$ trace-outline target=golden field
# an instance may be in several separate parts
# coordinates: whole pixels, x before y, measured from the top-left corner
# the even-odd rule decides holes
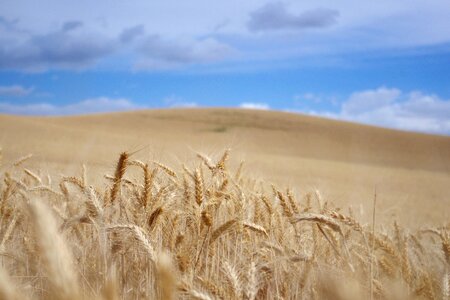
[[[450,198],[450,137],[410,133],[279,112],[223,109],[178,109],[67,117],[38,117],[0,116],[0,144],[2,148],[0,167],[0,299],[355,299],[448,299],[450,295]]]
[[[0,116],[0,145],[3,149],[4,162],[10,162],[32,152],[34,156],[28,165],[51,175],[77,175],[83,163],[87,165],[92,181],[114,171],[114,162],[122,151],[139,151],[132,157],[146,161],[158,161],[180,170],[182,162],[187,164],[197,152],[214,157],[220,156],[224,149],[231,148],[233,157],[231,164],[236,168],[242,160],[253,178],[273,183],[281,187],[289,187],[300,196],[318,189],[324,197],[340,205],[351,205],[362,213],[364,217],[370,216],[374,192],[376,188],[380,206],[379,217],[395,218],[406,225],[438,225],[450,219],[450,138],[446,137],[396,131],[306,116],[276,112],[224,109],[173,109],[68,117],[38,117]]]

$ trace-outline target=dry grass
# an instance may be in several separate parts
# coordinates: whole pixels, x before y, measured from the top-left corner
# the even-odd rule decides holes
[[[263,178],[267,182],[274,183],[283,193],[284,199],[294,214],[302,211],[292,205],[287,188],[293,188],[293,194],[298,197],[318,188],[326,200],[332,199],[337,206],[353,208],[358,214],[358,220],[370,222],[374,186],[377,187],[379,207],[377,218],[381,224],[390,219],[395,219],[404,226],[437,226],[450,219],[448,189],[450,177],[450,137],[402,132],[280,112],[209,108],[205,109],[184,109],[154,110],[83,116],[57,117],[40,117],[0,115],[0,144],[3,148],[3,169],[14,163],[35,173],[47,185],[47,172],[58,182],[60,174],[70,175],[79,174],[83,163],[87,166],[87,183],[97,186],[103,192],[103,176],[108,173],[114,183],[119,154],[125,150],[130,154],[139,149],[128,161],[129,168],[126,179],[138,172],[148,163],[147,188],[153,191],[142,196],[142,201],[152,202],[155,191],[162,187],[152,184],[152,175],[155,171],[160,176],[169,176],[178,182],[182,179],[171,176],[175,170],[178,176],[186,176],[188,185],[192,188],[196,167],[193,152],[201,152],[204,157],[203,167],[204,175],[213,170],[221,172],[221,161],[233,168],[232,178],[239,178],[238,166],[241,161],[245,161],[244,168],[255,178]],[[233,147],[232,158],[227,162],[227,156],[220,150]],[[190,173],[179,173],[179,166],[183,163],[187,164]],[[211,130],[218,127],[227,127],[226,131],[220,133]],[[65,182],[65,186],[70,189],[75,182]],[[76,175],[81,184],[85,183],[80,175]],[[34,153],[30,160],[28,153]],[[316,201],[313,192],[311,200]]]
[[[197,166],[191,170],[184,165],[180,173],[160,163],[133,161],[127,151],[120,155],[114,176],[103,186],[91,186],[84,166],[80,175],[63,177],[58,182],[40,177],[41,172],[21,167],[28,162],[22,159],[8,165],[1,176],[0,221],[0,298],[6,299],[287,299],[449,299],[449,225],[413,231],[393,223],[378,224],[373,232],[372,224],[362,224],[355,215],[345,213],[317,193],[315,202],[309,196],[298,200],[290,189],[286,193],[266,182],[255,184],[245,170],[239,170],[239,176],[227,166],[228,150],[216,161],[200,154]],[[135,167],[141,172],[131,172]]]

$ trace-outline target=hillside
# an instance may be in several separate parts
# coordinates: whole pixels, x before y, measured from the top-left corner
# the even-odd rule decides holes
[[[31,168],[67,175],[78,174],[83,163],[88,166],[90,180],[94,181],[102,177],[97,174],[112,173],[114,164],[120,152],[139,150],[134,157],[144,160],[156,160],[172,166],[177,166],[193,157],[197,151],[217,158],[225,148],[232,148],[232,165],[244,160],[248,175],[272,181],[280,188],[290,186],[300,197],[318,188],[325,199],[340,204],[351,204],[364,219],[370,215],[375,187],[377,192],[380,218],[398,217],[402,222],[410,224],[441,224],[449,220],[450,193],[450,137],[428,135],[391,130],[313,117],[279,112],[226,109],[175,109],[170,110],[140,111],[97,115],[62,117],[33,117],[0,115],[0,145],[3,149],[2,168],[23,155],[33,152],[34,158],[27,164]]]

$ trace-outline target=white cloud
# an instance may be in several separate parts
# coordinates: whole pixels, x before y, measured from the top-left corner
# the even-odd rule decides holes
[[[337,10],[318,8],[305,11],[297,15],[289,12],[284,2],[270,2],[250,13],[250,20],[247,25],[251,31],[264,31],[288,29],[303,30],[303,29],[328,27],[336,23],[339,14]]]
[[[342,113],[348,115],[355,115],[366,112],[375,110],[383,106],[389,105],[393,103],[398,99],[401,94],[401,91],[397,89],[392,89],[381,87],[375,90],[368,90],[356,92],[351,95],[348,100],[343,103],[342,108]]]
[[[200,106],[195,102],[175,102],[170,105],[171,108],[194,108]]]
[[[102,58],[104,58],[113,53],[117,48],[117,44],[115,40],[107,37],[89,28],[84,29],[81,21],[71,21],[69,22],[64,22],[60,28],[53,29],[44,33],[33,33],[27,30],[23,30],[15,23],[6,30],[0,21],[0,69],[14,70],[43,71],[54,68],[61,69],[80,69],[92,66]]]
[[[10,86],[0,86],[0,96],[13,96],[17,97],[29,95],[35,89],[32,87],[26,88],[22,86],[18,85],[12,85]]]
[[[270,108],[270,107],[267,103],[249,102],[244,102],[239,105],[240,108],[249,109],[265,110],[269,110]]]
[[[229,57],[236,52],[231,46],[211,36],[183,36],[169,37],[155,33],[156,29],[152,26],[152,33],[147,34],[145,25],[133,23],[112,34],[103,33],[100,26],[90,26],[90,22],[74,21],[63,22],[60,27],[52,25],[52,29],[41,32],[35,32],[31,30],[23,30],[19,23],[7,21],[0,14],[0,69],[40,72],[52,69],[73,69],[77,70],[95,67],[99,63],[106,63],[126,57],[126,67],[141,70],[154,70],[179,68],[187,65],[217,62]]]
[[[119,111],[132,110],[141,108],[129,100],[124,98],[117,98],[117,99],[105,97],[98,97],[84,100],[80,102],[60,106],[47,103],[25,104],[24,105],[12,104],[4,102],[0,102],[0,112],[8,114],[33,115],[65,115],[82,114]]]
[[[232,47],[213,38],[199,39],[182,39],[172,40],[164,39],[157,35],[151,35],[146,37],[144,41],[138,47],[138,52],[140,56],[134,67],[139,70],[148,70],[173,69],[188,65],[209,63],[221,61],[233,55],[235,51]]]
[[[339,112],[321,111],[309,111],[308,113],[316,115],[361,123],[403,130],[443,134],[450,135],[450,99],[443,99],[435,95],[422,93],[418,91],[408,92],[404,92],[395,88],[380,87],[376,89],[354,92],[342,103]]]
[[[309,93],[298,94],[294,95],[294,97],[293,98],[296,104],[300,104],[304,102],[308,102],[317,104],[322,102],[324,101],[323,96],[308,92]]]
[[[171,108],[192,108],[200,106],[195,102],[191,101],[187,101],[183,98],[175,95],[171,95],[163,99],[163,103],[167,106]]]

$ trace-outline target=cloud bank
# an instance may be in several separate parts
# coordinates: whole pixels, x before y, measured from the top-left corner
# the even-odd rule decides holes
[[[151,35],[146,37],[144,41],[138,46],[138,51],[141,57],[135,65],[135,69],[170,69],[185,65],[213,62],[222,60],[231,55],[234,51],[231,47],[226,44],[220,42],[213,38],[197,39],[184,39],[175,41],[164,39],[158,35]]]
[[[450,135],[450,99],[445,100],[435,95],[429,94],[425,94],[419,91],[404,92],[396,88],[378,87],[380,88],[354,92],[342,103],[338,112],[320,111],[309,111],[311,114],[338,119],[379,126],[403,130]]]
[[[213,37],[189,37],[173,38],[163,37],[158,34],[147,34],[144,24],[140,24],[125,28],[113,36],[107,35],[87,26],[83,22],[75,20],[65,22],[58,28],[45,33],[34,33],[20,28],[17,22],[8,21],[0,16],[0,70],[14,70],[40,72],[57,69],[79,70],[92,68],[107,59],[127,58],[132,63],[126,67],[136,70],[163,70],[174,69],[195,64],[201,64],[212,63],[223,60],[232,55],[235,51],[231,46]]]
[[[27,31],[22,30],[14,24],[9,26],[7,32],[0,30],[0,69],[6,69],[36,71],[41,71],[53,68],[64,69],[78,69],[88,67],[93,65],[100,59],[114,52],[116,46],[114,41],[94,31],[82,30],[83,24],[78,21],[70,21],[65,23],[58,29],[42,34],[33,34]]]
[[[135,104],[131,101],[125,98],[117,98],[99,97],[84,100],[79,102],[65,105],[55,105],[47,103],[25,104],[21,105],[4,102],[0,102],[0,113],[23,115],[69,115],[84,114],[123,111],[144,108]]]
[[[56,0],[43,0],[30,11],[30,0],[18,0],[3,4],[0,19],[0,70],[43,71],[58,69],[93,69],[98,66],[116,69],[118,64],[128,71],[177,69],[198,64],[208,64],[214,68],[216,63],[229,62],[233,63],[254,62],[257,57],[260,64],[314,56],[322,58],[326,55],[340,56],[362,52],[426,46],[441,46],[450,41],[450,7],[447,0],[436,0],[431,4],[414,0],[406,6],[400,2],[384,0],[370,2],[345,0],[333,3],[320,0],[263,2],[259,1],[244,1],[237,9],[235,4],[229,1],[216,1],[210,5],[205,5],[204,1],[196,0],[181,4],[175,0],[159,1],[136,0],[125,5],[111,5],[107,0],[97,0],[94,4],[81,1],[67,6]]]

